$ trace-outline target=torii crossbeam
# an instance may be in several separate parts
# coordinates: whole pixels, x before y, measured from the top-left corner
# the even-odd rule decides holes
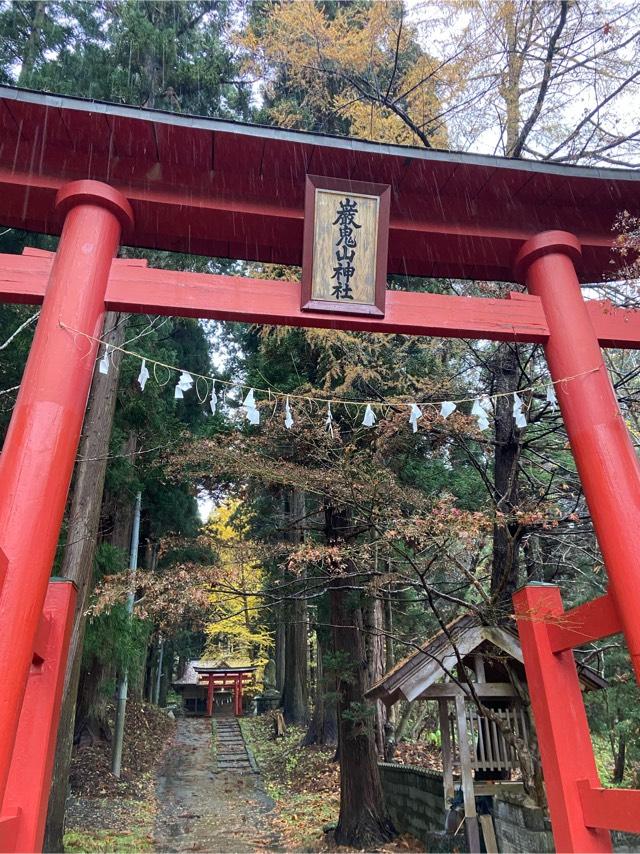
[[[612,792],[600,788],[571,648],[622,631],[638,678],[640,664],[640,468],[602,358],[601,346],[637,347],[640,343],[640,315],[582,299],[579,281],[596,281],[610,271],[611,225],[618,211],[638,205],[639,173],[580,169],[397,147],[213,121],[0,88],[0,224],[61,235],[57,252],[0,256],[0,300],[43,305],[0,461],[0,669],[0,847],[5,851],[36,850],[41,846],[74,595],[67,587],[48,584],[75,458],[106,309],[268,323],[541,343],[544,347],[553,381],[574,378],[558,385],[558,399],[610,581],[609,594],[564,616],[557,588],[527,587],[515,599],[557,848],[562,851],[610,851],[609,829],[640,830],[640,791]],[[302,311],[298,284],[147,269],[142,262],[112,259],[121,243],[248,260],[294,264],[301,262],[306,174],[390,184],[389,273],[525,281],[529,295],[513,294],[504,301],[388,291],[384,318]]]

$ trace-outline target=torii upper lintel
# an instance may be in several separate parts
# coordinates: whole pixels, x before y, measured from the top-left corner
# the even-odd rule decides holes
[[[392,274],[513,281],[513,262],[522,243],[537,233],[557,229],[572,232],[582,244],[582,258],[576,270],[581,281],[595,282],[611,272],[612,225],[619,211],[635,209],[640,191],[640,173],[632,170],[587,168],[391,145],[230,122],[0,87],[0,193],[3,225],[47,233],[59,234],[63,220],[53,205],[56,192],[68,181],[91,178],[120,189],[132,205],[136,226],[123,231],[123,244],[217,257],[296,265],[302,264],[305,177],[308,173],[391,185],[388,271]]]

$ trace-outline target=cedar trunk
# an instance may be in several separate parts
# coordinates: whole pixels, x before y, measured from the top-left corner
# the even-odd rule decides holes
[[[307,732],[302,742],[303,746],[316,745],[324,745],[337,746],[338,733],[337,712],[335,686],[330,686],[324,672],[324,658],[325,650],[321,632],[317,631],[316,636],[316,648],[317,652],[316,667],[316,684],[314,708]]]
[[[383,603],[379,597],[370,597],[366,604],[366,611],[365,638],[367,658],[367,687],[370,687],[383,677],[385,668],[384,619]],[[384,757],[384,746],[385,742],[384,729],[387,722],[386,706],[379,700],[374,701],[375,715],[374,724],[376,747],[380,757]]]
[[[496,398],[494,477],[496,509],[505,516],[495,523],[493,533],[493,553],[491,591],[501,619],[512,612],[512,596],[518,586],[519,564],[519,549],[522,533],[520,525],[512,519],[518,503],[518,482],[521,441],[512,415],[513,401],[511,394]],[[500,345],[493,365],[496,378],[496,392],[514,392],[518,385],[518,360],[516,346]]]
[[[298,585],[291,585],[290,589],[293,597],[287,605],[286,612],[285,666],[282,704],[285,723],[304,726],[308,723],[308,698],[307,683],[308,659],[307,628],[307,609],[304,594],[304,580]],[[303,539],[303,521],[305,514],[305,495],[303,490],[294,487],[290,492],[287,516],[289,520],[290,540],[295,543],[301,543]]]
[[[364,696],[368,679],[361,597],[360,592],[352,589],[354,566],[345,567],[351,578],[335,577],[330,589],[331,618],[337,674],[340,769],[340,812],[335,837],[337,843],[367,850],[373,850],[393,837],[395,830],[386,810],[379,771],[373,722],[373,709]],[[352,527],[349,512],[326,509],[326,532],[328,541],[334,544],[341,543],[351,535]]]

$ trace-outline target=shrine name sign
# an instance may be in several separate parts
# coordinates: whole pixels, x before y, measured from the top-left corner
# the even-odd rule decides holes
[[[307,175],[306,180],[304,236],[302,278],[302,310],[384,316],[387,268],[390,196],[389,185]]]

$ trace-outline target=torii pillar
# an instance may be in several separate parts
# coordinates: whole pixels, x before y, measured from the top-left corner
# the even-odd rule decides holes
[[[0,805],[4,796],[29,673],[77,451],[98,348],[97,339],[101,334],[105,310],[105,296],[112,260],[119,246],[122,226],[132,223],[133,215],[129,203],[118,191],[100,182],[85,180],[71,182],[60,189],[55,202],[59,211],[67,214],[48,283],[39,320],[0,459],[0,648],[0,670],[3,679],[0,695]],[[23,774],[28,778],[30,769],[23,768]]]
[[[528,585],[515,593],[514,603],[541,755],[556,848],[563,852],[611,852],[610,829],[639,832],[640,790],[607,790],[600,785],[572,648],[580,644],[623,631],[636,677],[640,682],[640,524],[640,466],[601,353],[600,345],[580,288],[574,265],[582,253],[579,241],[569,232],[549,231],[528,240],[516,260],[516,274],[525,280],[530,293],[540,298],[550,332],[545,351],[573,454],[609,579],[609,591],[605,595],[565,613],[559,589],[554,585]]]

